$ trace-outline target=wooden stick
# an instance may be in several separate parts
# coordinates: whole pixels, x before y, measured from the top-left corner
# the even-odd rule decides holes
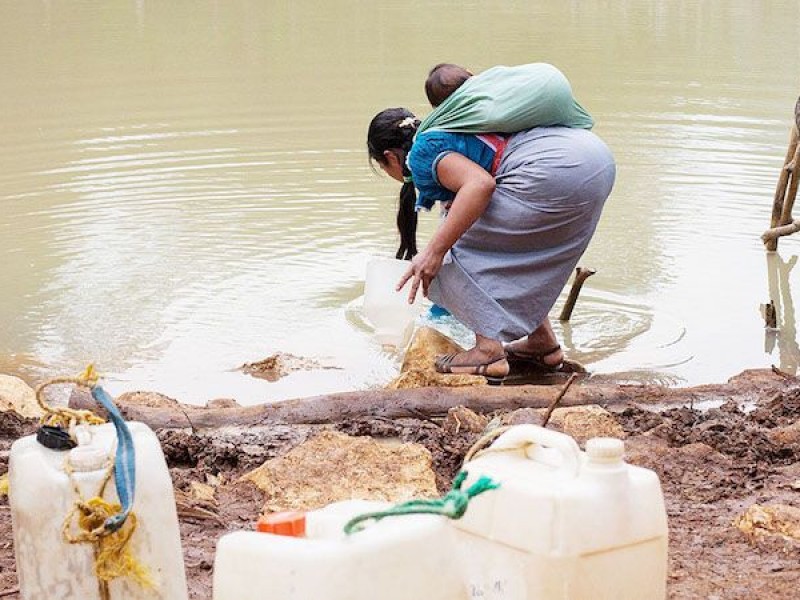
[[[772,214],[770,224],[770,229],[774,229],[780,224],[780,220],[783,212],[784,199],[790,175],[790,171],[786,168],[792,160],[795,155],[798,144],[798,127],[793,125],[791,129],[789,142],[783,166],[780,172],[774,196]],[[777,251],[777,237],[766,239],[762,238],[768,251]]]
[[[780,237],[790,235],[800,230],[800,219],[796,219],[792,223],[772,228],[764,232],[761,237],[762,241],[767,245],[767,250],[770,250],[770,243],[776,240]],[[777,249],[777,242],[774,242],[773,249]]]
[[[559,393],[548,407],[547,411],[544,416],[541,426],[546,427],[554,410],[569,388],[578,377],[578,373],[572,373],[567,381]]]
[[[800,130],[800,96],[795,106],[795,124],[798,130]]]
[[[797,167],[800,165],[800,144],[798,144],[791,162],[783,168],[790,173],[788,186],[782,209],[780,220],[778,225],[785,225],[792,222],[792,212],[798,189],[798,185],[800,179]]]
[[[572,286],[559,318],[560,321],[569,321],[582,286],[586,279],[597,272],[595,270],[581,267],[577,267]]]

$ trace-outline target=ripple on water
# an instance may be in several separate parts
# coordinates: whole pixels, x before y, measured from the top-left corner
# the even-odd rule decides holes
[[[669,372],[692,359],[692,353],[685,341],[685,327],[672,317],[660,315],[656,320],[652,307],[630,303],[617,295],[593,290],[582,295],[570,321],[564,322],[552,319],[554,330],[567,356],[585,365],[598,378],[612,375],[615,381],[671,385],[681,382],[681,377]],[[474,345],[474,334],[451,315],[433,316],[427,309],[418,320],[418,325],[433,327],[465,347]],[[346,311],[348,322],[355,328],[368,334],[373,330],[362,309],[363,298],[357,298],[348,304]],[[560,309],[558,303],[551,314],[557,315]]]

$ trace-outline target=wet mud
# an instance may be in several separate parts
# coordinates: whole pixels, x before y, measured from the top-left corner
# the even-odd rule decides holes
[[[800,583],[800,542],[789,535],[752,535],[735,525],[752,505],[779,506],[790,516],[800,509],[800,381],[789,380],[780,392],[762,391],[753,384],[752,393],[742,394],[749,381],[740,377],[731,386],[739,386],[731,398],[747,397],[747,403],[730,400],[711,410],[692,408],[692,393],[672,398],[671,408],[656,410],[643,404],[629,403],[606,407],[624,434],[627,461],[655,470],[662,480],[670,526],[670,559],[668,577],[669,599],[783,599],[795,597]],[[429,450],[439,492],[447,490],[468,449],[488,430],[507,423],[536,422],[542,413],[528,409],[481,415],[462,409],[452,409],[445,418],[358,418],[322,425],[267,425],[259,427],[235,427],[198,431],[175,429],[158,431],[175,486],[191,600],[210,600],[215,545],[219,537],[232,530],[252,527],[264,504],[264,495],[253,483],[239,480],[242,475],[270,459],[282,456],[322,430],[333,430],[353,436],[369,436],[387,442],[416,442]],[[16,587],[10,517],[6,498],[0,502],[0,592]],[[34,422],[0,412],[0,474],[6,471],[8,449],[12,440],[33,430]]]

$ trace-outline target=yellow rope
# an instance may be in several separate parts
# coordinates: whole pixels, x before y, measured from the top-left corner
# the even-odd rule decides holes
[[[121,504],[109,502],[102,498],[113,473],[113,463],[109,464],[97,495],[89,500],[84,500],[78,486],[73,477],[73,470],[67,460],[64,467],[77,497],[76,503],[66,517],[62,527],[62,536],[69,544],[93,543],[95,559],[94,573],[102,584],[119,577],[129,577],[145,589],[153,589],[155,586],[147,568],[136,559],[131,552],[128,544],[138,525],[137,516],[131,511],[122,528],[112,533],[103,527],[106,520],[121,511]]]
[[[72,426],[84,423],[91,424],[101,424],[106,421],[89,410],[81,410],[64,407],[51,407],[45,400],[45,391],[47,387],[60,384],[72,384],[89,389],[97,383],[99,376],[91,363],[78,377],[59,377],[51,379],[39,385],[35,390],[37,403],[45,413],[41,420],[42,425],[55,426],[60,426],[67,430]]]
[[[108,502],[103,498],[106,487],[113,474],[113,460],[106,466],[106,472],[96,497],[85,500],[73,476],[73,469],[67,459],[64,466],[76,497],[76,502],[66,517],[62,526],[62,537],[70,544],[91,543],[94,551],[94,570],[99,582],[100,593],[103,600],[109,598],[108,582],[119,577],[129,577],[146,589],[154,589],[154,584],[147,568],[134,557],[128,545],[137,527],[137,517],[132,511],[121,528],[112,532],[103,527],[107,519],[121,512],[121,504]],[[79,424],[98,425],[106,422],[90,410],[79,410],[66,407],[52,407],[46,402],[44,392],[48,386],[62,384],[72,384],[89,389],[95,386],[99,378],[91,363],[78,377],[59,377],[51,379],[36,388],[36,400],[45,413],[41,420],[43,425],[60,426],[68,430]]]

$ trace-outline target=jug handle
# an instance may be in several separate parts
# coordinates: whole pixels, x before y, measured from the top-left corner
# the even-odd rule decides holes
[[[562,465],[560,469],[566,471],[572,476],[577,476],[580,468],[580,449],[574,439],[568,435],[530,424],[522,424],[514,427],[502,435],[490,446],[489,451],[496,450],[522,450],[527,458],[533,459],[536,445],[552,448],[558,451],[562,458]]]

